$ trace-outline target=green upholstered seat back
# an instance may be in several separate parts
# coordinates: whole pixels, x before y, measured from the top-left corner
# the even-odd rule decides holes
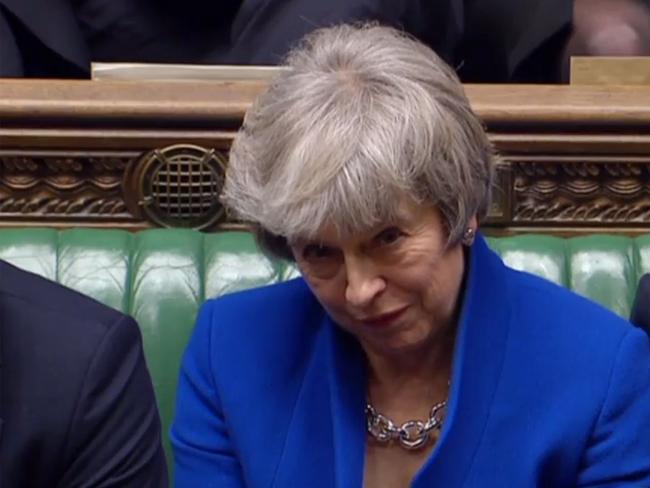
[[[22,229],[0,229],[0,257],[20,267],[59,282],[137,318],[142,331],[146,356],[153,379],[166,435],[173,415],[175,390],[181,356],[191,331],[198,307],[204,299],[255,286],[282,281],[298,275],[295,268],[287,263],[267,260],[257,249],[249,233],[232,231],[207,234],[185,230],[157,229],[133,233],[117,230],[78,230]],[[650,234],[637,238],[603,235],[567,239],[536,235],[489,239],[489,244],[513,267],[538,274],[596,300],[624,317],[628,316],[639,276],[650,271]]]

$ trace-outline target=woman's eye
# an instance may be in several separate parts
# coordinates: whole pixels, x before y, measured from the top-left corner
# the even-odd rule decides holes
[[[395,243],[397,241],[404,235],[400,229],[396,227],[391,227],[384,230],[377,235],[375,239],[379,244],[383,245],[387,245]]]
[[[305,259],[318,260],[324,259],[332,256],[332,249],[326,246],[317,244],[313,244],[311,245],[307,245],[303,250],[303,256]]]

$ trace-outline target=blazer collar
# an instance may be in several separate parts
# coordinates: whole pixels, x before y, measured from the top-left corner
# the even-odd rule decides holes
[[[499,257],[489,249],[483,237],[479,235],[471,249],[469,269],[460,317],[453,362],[450,394],[445,422],[437,445],[431,456],[415,478],[412,486],[416,488],[432,486],[461,486],[469,473],[474,455],[479,446],[501,375],[511,318],[511,309],[506,268]]]
[[[325,326],[328,334],[329,352],[329,362],[330,406],[332,417],[334,448],[334,469],[336,488],[362,487],[365,457],[366,423],[365,416],[366,394],[366,369],[361,348],[357,341],[327,318]]]
[[[344,332],[323,313],[315,343],[310,355],[309,363],[293,408],[285,441],[280,448],[279,464],[273,478],[272,487],[307,486],[311,488],[357,488],[361,486],[363,473],[365,432],[365,371],[363,356],[357,342]]]
[[[510,311],[505,267],[498,256],[489,249],[484,239],[479,234],[471,250],[452,368],[452,379],[446,419],[437,445],[429,459],[415,477],[412,486],[416,488],[434,486],[461,486],[470,470],[473,457],[480,443],[500,377],[509,327]],[[327,328],[326,338],[329,343],[328,374],[334,448],[334,475],[337,488],[362,487],[365,456],[365,407],[366,373],[361,349],[354,339],[337,327],[330,319],[326,318],[323,325]]]

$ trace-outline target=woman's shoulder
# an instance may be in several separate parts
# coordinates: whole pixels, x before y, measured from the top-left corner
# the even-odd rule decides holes
[[[275,350],[281,350],[286,354],[291,348],[302,349],[319,328],[324,316],[324,311],[311,292],[302,277],[284,282],[240,291],[207,300],[201,308],[196,326],[197,330],[203,330],[212,345],[213,353],[222,350],[222,354],[229,355],[231,351],[249,354],[273,354]]]
[[[291,309],[311,305],[314,300],[313,296],[303,278],[299,277],[277,283],[230,292],[218,297],[211,298],[206,301],[204,306],[226,310],[235,310],[239,312],[256,313],[262,313],[270,310],[279,311],[283,308]]]
[[[301,378],[309,363],[312,352],[318,343],[319,331],[323,330],[324,312],[301,278],[290,281],[229,294],[206,301],[201,308],[192,336],[184,357],[184,370],[188,376],[197,375],[201,369],[218,391],[223,409],[240,416],[251,409],[258,412],[250,414],[248,421],[259,413],[257,403],[262,398],[292,398],[296,393],[297,382],[289,380]],[[200,363],[201,368],[193,366]]]
[[[578,350],[588,353],[591,360],[611,358],[615,355],[621,341],[628,335],[638,336],[638,340],[648,340],[642,330],[636,328],[626,319],[594,301],[559,285],[524,272],[512,271],[511,278],[516,299],[512,300],[515,317],[515,330],[524,336],[533,336],[539,345],[546,344],[557,352],[564,351],[572,355]]]
[[[527,389],[534,385],[535,395],[562,398],[562,391],[574,391],[575,408],[583,408],[581,415],[586,418],[596,417],[604,399],[612,387],[612,378],[620,368],[631,368],[626,381],[630,384],[638,384],[640,389],[644,389],[646,400],[650,376],[650,339],[644,331],[632,325],[629,321],[591,300],[558,285],[532,275],[515,271],[511,274],[512,284],[511,317],[509,330],[507,352],[508,361],[507,374],[513,378],[522,378],[521,371],[527,372],[526,380],[518,387]]]
[[[616,486],[628,486],[630,472],[638,473],[638,480],[645,480],[650,473],[647,460],[648,447],[637,440],[650,431],[647,412],[650,407],[650,342],[644,332],[605,308],[564,288],[535,276],[513,270],[507,272],[506,280],[498,288],[504,295],[502,303],[508,309],[507,320],[495,323],[490,316],[480,325],[489,324],[481,337],[490,346],[484,358],[471,357],[473,366],[471,378],[481,378],[480,386],[490,383],[480,377],[497,370],[499,380],[485,435],[490,441],[476,457],[476,463],[486,467],[487,471],[476,470],[473,474],[489,472],[489,466],[524,442],[528,447],[524,456],[526,462],[505,473],[514,480],[509,486],[535,485],[558,486],[570,479],[573,485],[601,485],[605,479],[613,480]],[[506,333],[496,337],[493,331],[502,324],[507,324]],[[530,466],[536,466],[536,484],[531,476]],[[473,396],[481,393],[477,390],[466,394]],[[551,458],[562,462],[547,463]],[[481,404],[472,396],[473,404]],[[650,486],[642,482],[636,486]],[[495,337],[503,340],[490,342]]]

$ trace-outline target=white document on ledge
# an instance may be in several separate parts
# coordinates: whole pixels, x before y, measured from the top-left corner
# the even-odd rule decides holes
[[[274,78],[286,68],[277,66],[217,65],[169,64],[135,63],[115,63],[93,62],[91,66],[91,80],[145,80],[168,81],[185,81],[246,80],[250,81],[261,80],[269,80]]]

